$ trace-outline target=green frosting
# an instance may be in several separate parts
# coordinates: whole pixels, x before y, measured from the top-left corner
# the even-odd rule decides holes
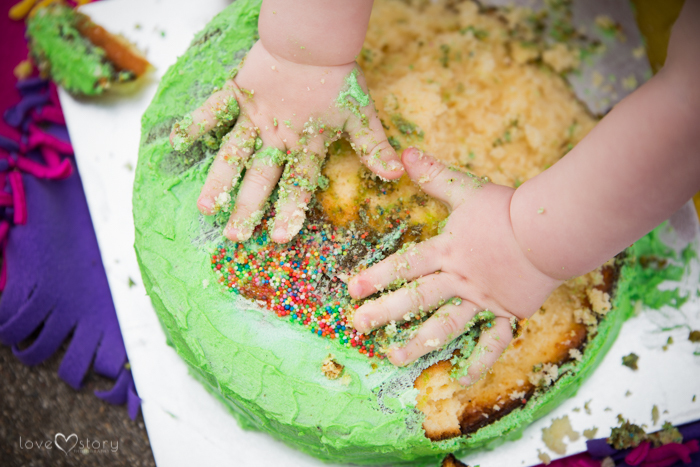
[[[53,80],[70,92],[75,94],[96,95],[103,92],[116,75],[111,63],[106,60],[104,50],[95,46],[75,29],[76,14],[72,8],[59,4],[53,4],[39,9],[27,20],[27,35],[31,52],[42,72],[50,74]]]
[[[366,117],[362,115],[360,108],[370,105],[370,98],[368,94],[363,91],[357,79],[358,71],[355,67],[345,78],[345,86],[340,92],[337,98],[337,105],[342,108],[348,108],[359,118],[365,121]]]
[[[634,244],[629,250],[633,255],[630,264],[631,271],[634,275],[637,286],[632,293],[631,299],[642,303],[648,307],[657,310],[666,305],[676,308],[681,306],[687,301],[688,297],[679,295],[679,289],[659,290],[658,285],[665,281],[678,281],[682,278],[687,262],[696,255],[691,243],[682,251],[679,257],[674,250],[658,240],[663,228],[657,228]]]
[[[423,415],[414,407],[416,394],[413,382],[421,370],[434,363],[451,357],[453,350],[465,344],[465,336],[405,367],[397,368],[384,360],[376,363],[356,351],[313,336],[241,296],[223,292],[212,278],[210,253],[216,245],[226,242],[213,218],[203,217],[195,205],[215,151],[194,143],[184,154],[171,149],[168,136],[175,120],[199,107],[215,88],[221,87],[257,38],[257,20],[261,0],[238,0],[217,16],[195,38],[190,47],[166,73],[153,100],[142,119],[142,135],[133,196],[135,247],[143,279],[168,340],[198,379],[229,408],[243,428],[264,431],[294,447],[326,461],[363,464],[409,463],[419,465],[433,464],[450,452],[461,454],[480,448],[491,448],[520,437],[524,428],[572,395],[597,366],[616,337],[624,320],[632,314],[633,282],[637,265],[624,263],[613,302],[614,310],[605,316],[583,354],[582,361],[563,365],[560,379],[545,392],[537,392],[525,405],[471,435],[435,442],[427,439],[422,428]],[[330,352],[343,367],[346,377],[331,380],[322,375],[321,364]]]

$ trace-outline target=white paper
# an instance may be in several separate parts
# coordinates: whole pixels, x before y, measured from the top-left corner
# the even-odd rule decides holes
[[[215,14],[229,4],[223,0],[113,0],[89,5],[82,9],[110,31],[121,33],[138,45],[158,70],[133,95],[110,94],[94,99],[76,99],[61,90],[60,95],[136,385],[143,402],[142,409],[155,459],[158,466],[224,465],[247,466],[314,466],[327,465],[277,441],[267,434],[243,431],[221,403],[188,374],[187,366],[165,342],[165,337],[143,286],[133,248],[134,230],[131,208],[132,187],[140,137],[140,119],[156,91],[159,78],[187,47],[191,39]],[[700,391],[700,357],[693,356],[694,347],[687,339],[687,329],[657,332],[670,319],[684,322],[696,329],[700,329],[700,303],[697,293],[700,264],[695,260],[685,286],[693,296],[681,312],[670,310],[667,317],[658,312],[645,312],[625,323],[620,336],[600,367],[575,397],[527,429],[522,439],[508,443],[494,451],[475,454],[464,459],[468,464],[489,467],[538,464],[537,449],[545,450],[540,431],[555,417],[569,415],[575,431],[598,426],[598,437],[608,435],[618,413],[651,427],[651,407],[656,404],[662,413],[661,420],[681,423],[700,418],[700,402],[691,402],[693,396]],[[621,365],[621,357],[631,352],[640,355],[639,371],[634,372]],[[582,437],[577,443],[570,443],[567,455],[585,450]],[[593,415],[572,411],[590,400]],[[675,342],[665,353],[661,348],[669,335]],[[137,284],[129,288],[129,278]]]

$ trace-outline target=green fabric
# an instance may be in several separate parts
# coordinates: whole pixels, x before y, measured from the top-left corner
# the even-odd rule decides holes
[[[198,213],[196,201],[215,152],[198,142],[185,154],[176,153],[169,145],[168,136],[173,123],[202,104],[215,87],[221,87],[256,39],[260,0],[238,0],[210,22],[195,38],[189,49],[165,75],[154,99],[142,119],[142,136],[133,197],[136,232],[135,246],[145,285],[169,342],[191,368],[193,374],[230,409],[243,428],[264,431],[294,447],[326,461],[366,464],[409,463],[415,465],[434,464],[447,453],[493,447],[521,436],[523,429],[573,394],[602,359],[633,309],[630,299],[635,265],[625,264],[613,301],[614,308],[599,325],[597,335],[589,342],[580,363],[564,365],[562,377],[548,391],[534,396],[526,405],[470,436],[431,443],[422,430],[423,415],[406,401],[415,401],[415,388],[391,389],[392,383],[411,373],[409,368],[397,368],[383,360],[374,371],[370,360],[353,349],[348,350],[328,340],[317,338],[236,295],[220,291],[211,270],[210,253],[215,246],[224,241],[220,227]],[[352,379],[348,385],[324,377],[319,368],[330,351]]]

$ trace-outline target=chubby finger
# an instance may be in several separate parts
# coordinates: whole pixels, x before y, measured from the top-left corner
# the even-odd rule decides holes
[[[513,332],[509,317],[497,316],[493,322],[493,326],[481,333],[477,344],[472,353],[467,360],[468,369],[467,374],[459,379],[460,384],[468,386],[478,381],[495,363],[508,346],[513,338]]]
[[[432,274],[421,278],[410,285],[388,294],[382,296],[375,300],[366,302],[356,310],[353,316],[353,327],[363,333],[367,333],[376,328],[387,324],[393,321],[407,321],[422,314],[433,310],[455,295],[453,283],[446,274]]]
[[[307,207],[313,193],[317,189],[322,166],[325,155],[325,149],[322,139],[318,138],[308,143],[303,149],[293,151],[290,155],[279,185],[275,219],[271,237],[274,242],[281,243],[289,242],[300,230],[305,220]]]
[[[348,120],[345,129],[349,136],[350,143],[359,155],[362,163],[370,170],[384,179],[389,180],[397,179],[403,175],[404,169],[400,159],[388,140],[379,118],[371,102],[369,106],[360,108],[359,112],[364,112],[359,116],[353,114]]]
[[[204,185],[200,193],[197,204],[199,211],[206,215],[213,215],[231,201],[227,192],[235,186],[246,162],[253,152],[256,138],[252,122],[243,115],[237,122],[232,131],[225,136],[222,144],[210,168]]]
[[[171,146],[178,151],[184,151],[197,139],[219,125],[227,125],[233,123],[240,113],[237,97],[237,88],[234,82],[229,80],[220,91],[215,92],[206,100],[204,104],[174,124],[170,137]]]
[[[416,148],[408,148],[402,152],[402,161],[409,177],[420,186],[424,192],[446,203],[453,210],[462,203],[470,195],[473,190],[482,186],[487,181],[470,173],[463,172],[452,167],[447,166],[435,158]]]
[[[401,366],[405,365],[453,340],[467,330],[466,326],[478,312],[478,307],[470,301],[455,298],[437,310],[421,325],[416,335],[403,347],[391,347],[389,354],[389,359],[394,365]]]
[[[352,298],[357,299],[363,298],[383,289],[398,279],[403,279],[411,281],[425,275],[430,274],[441,269],[442,265],[442,240],[438,235],[416,245],[411,246],[403,252],[392,255],[371,267],[354,276],[348,283],[348,291]]]
[[[224,231],[224,236],[233,241],[244,241],[250,238],[254,229],[260,222],[264,214],[266,202],[277,183],[283,170],[280,164],[284,159],[283,152],[279,149],[269,146],[261,148],[253,157],[253,162],[247,170],[241,183],[233,212]]]

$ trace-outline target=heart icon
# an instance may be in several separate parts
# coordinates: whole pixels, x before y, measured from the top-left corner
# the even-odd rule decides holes
[[[63,451],[67,454],[69,452],[74,449],[78,442],[78,438],[77,434],[73,433],[67,437],[61,433],[57,433],[55,436],[54,443],[56,447]],[[62,442],[67,447],[65,448],[59,444],[59,438],[62,438]],[[70,440],[74,439],[73,440],[72,445]]]

